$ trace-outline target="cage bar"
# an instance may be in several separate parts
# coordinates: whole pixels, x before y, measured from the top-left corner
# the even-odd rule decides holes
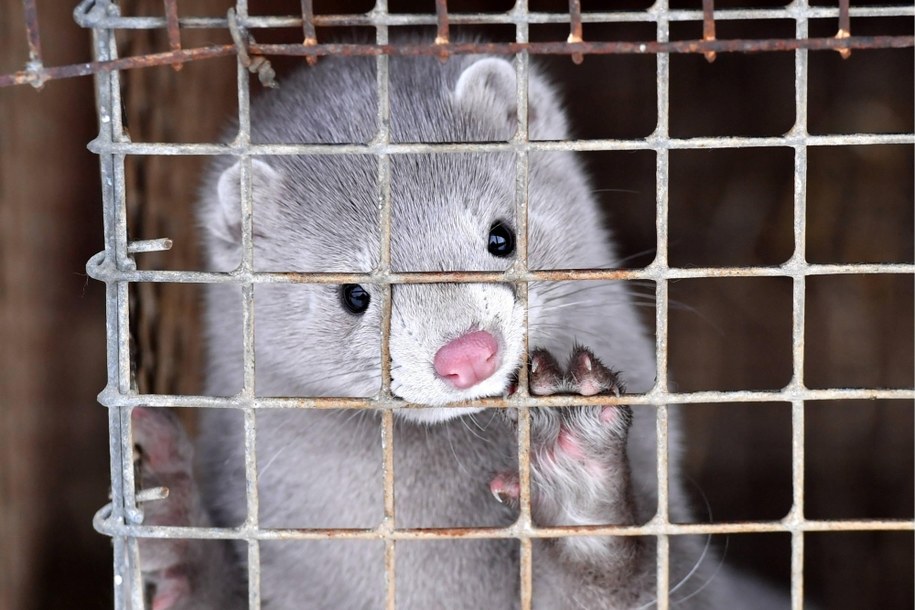
[[[393,412],[387,409],[382,418],[382,432],[383,519],[380,527],[385,545],[384,556],[385,604],[386,610],[396,610],[396,547],[394,534],[396,530],[394,478],[395,474]],[[385,276],[391,272],[391,225],[392,215],[391,160],[388,154],[378,154],[377,159],[377,197],[379,209],[379,263],[376,273]],[[376,90],[377,98],[376,135],[373,141],[382,146],[390,144],[390,130],[389,57],[380,54],[376,59]],[[381,396],[386,399],[391,398],[390,333],[392,306],[392,286],[388,284],[383,286],[381,311],[382,325],[380,338]],[[388,27],[380,23],[376,28],[376,45],[388,44]],[[387,0],[377,0],[373,12],[381,20],[388,13]]]
[[[621,23],[656,22],[662,12],[656,8],[645,11],[591,12],[578,15],[572,2],[568,15],[514,10],[504,13],[473,13],[449,15],[443,2],[436,15],[406,15],[369,13],[349,15],[317,15],[309,18],[310,4],[303,3],[301,15],[279,16],[247,16],[240,25],[245,28],[302,27],[305,37],[303,45],[275,45],[251,46],[256,53],[305,55],[310,64],[321,54],[432,54],[442,56],[454,53],[481,53],[514,54],[523,49],[518,42],[506,45],[472,43],[461,45],[437,43],[423,46],[397,45],[319,45],[312,34],[315,27],[435,25],[439,28],[439,39],[449,24],[532,24],[569,23],[572,33],[568,41],[553,43],[526,43],[522,46],[531,53],[544,54],[557,53],[570,55],[576,63],[585,54],[621,53],[704,53],[709,59],[719,52],[789,51],[799,48],[838,50],[845,58],[855,48],[911,47],[914,43],[911,36],[850,36],[850,17],[913,16],[915,11],[911,6],[851,7],[841,1],[839,8],[802,6],[807,18],[840,18],[839,31],[835,37],[797,40],[716,40],[708,35],[715,19],[709,20],[707,6],[700,10],[665,10],[665,21],[703,21],[704,39],[692,41],[627,43],[588,43],[577,41],[575,34],[580,23]],[[166,0],[166,14],[162,16],[121,16],[113,5],[103,0],[82,0],[73,12],[76,20],[83,28],[117,30],[165,28],[169,31],[172,51],[168,52],[46,68],[40,61],[31,61],[25,70],[0,76],[0,87],[27,83],[39,89],[47,80],[83,76],[104,71],[132,69],[167,64],[178,66],[186,62],[234,54],[233,45],[214,45],[191,49],[180,49],[179,28],[227,28],[227,18],[201,16],[177,17],[174,0]],[[720,20],[793,19],[798,12],[798,2],[782,8],[754,9],[728,9],[715,11]],[[37,20],[27,21],[30,43],[38,43]],[[34,14],[33,0],[23,0],[28,14]]]
[[[516,249],[513,270],[522,273],[528,270],[529,220],[529,153],[525,145],[529,143],[528,91],[530,62],[528,52],[522,52],[515,55],[517,121],[513,143],[520,146],[516,154],[515,171],[515,191]],[[531,423],[530,410],[520,409],[518,413],[517,454],[519,473],[519,514],[516,525],[520,548],[519,561],[520,604],[522,610],[530,610],[533,602],[533,546],[530,533],[533,529],[531,514],[531,470],[530,457]],[[514,283],[518,303],[522,306],[525,313],[524,324],[523,359],[526,363],[529,352],[528,337],[528,283]],[[519,21],[515,27],[516,43],[525,44],[529,39],[529,28],[527,22]],[[519,371],[517,384],[520,397],[528,396],[528,372],[523,365]],[[528,0],[517,0],[514,11],[523,15],[528,9]]]
[[[659,148],[655,153],[656,171],[656,255],[652,266],[662,273],[668,268],[669,228],[669,150]],[[657,509],[652,522],[664,526],[669,525],[669,441],[668,428],[669,422],[667,401],[656,402]],[[668,391],[668,318],[669,306],[667,278],[662,277],[655,281],[655,341],[656,375],[655,390],[665,396]],[[656,55],[657,124],[649,140],[662,141],[669,137],[670,77],[670,59],[668,55]],[[656,537],[656,596],[658,610],[668,610],[670,603],[670,553],[669,538],[666,533],[659,533]],[[666,18],[667,0],[659,0],[659,13],[656,25],[656,40],[662,44],[669,40],[669,23]]]
[[[794,165],[793,230],[794,248],[792,260],[799,269],[793,274],[792,289],[792,377],[789,387],[804,389],[804,347],[806,276],[802,269],[806,261],[807,146],[802,141],[794,149]],[[804,534],[797,527],[804,519],[803,501],[804,467],[804,401],[792,400],[791,407],[792,464],[792,505],[786,520],[790,525],[791,541],[791,604],[793,610],[802,610],[804,601],[803,593]],[[795,52],[795,121],[792,131],[802,137],[807,136],[808,52],[800,49]],[[795,26],[796,37],[807,36],[809,21],[802,15],[797,18]]]

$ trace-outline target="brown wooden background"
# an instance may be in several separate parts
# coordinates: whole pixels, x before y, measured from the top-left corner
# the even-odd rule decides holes
[[[84,147],[96,132],[91,79],[50,82],[41,93],[28,88],[0,89],[0,573],[0,608],[110,608],[109,541],[91,531],[90,516],[106,501],[107,475],[106,413],[94,400],[104,384],[103,288],[83,275],[86,258],[102,247],[97,161]],[[791,253],[791,154],[780,149],[714,152],[675,152],[671,158],[671,263],[678,265],[778,264]],[[678,281],[671,288],[670,357],[674,378],[682,390],[782,387],[790,374],[790,283],[775,279]],[[807,515],[816,518],[913,517],[913,404],[876,402],[813,404],[807,408]],[[810,150],[808,258],[813,262],[913,261],[913,158],[911,146]],[[813,279],[808,284],[807,383],[811,386],[913,386],[913,290],[911,277]],[[786,405],[696,406],[687,414],[687,471],[721,520],[778,518],[790,504],[790,415]],[[672,58],[671,135],[779,135],[793,123],[793,60],[791,54],[720,57],[710,66],[700,56]],[[912,51],[857,52],[844,63],[835,53],[811,54],[810,125],[812,133],[913,132]],[[913,547],[911,534],[810,534],[806,544],[808,589],[826,608],[912,608]],[[235,109],[232,59],[189,64],[179,73],[164,67],[124,75],[125,110],[131,136],[145,141],[210,141]],[[559,57],[544,62],[561,74],[578,135],[585,137],[640,137],[655,127],[653,57],[589,57],[579,69]],[[133,317],[139,381],[146,391],[184,393],[198,390],[201,353],[196,321],[199,294],[192,287],[156,285],[137,288]],[[136,238],[172,237],[176,248],[140,259],[145,267],[195,268],[193,207],[202,158],[130,158],[127,170],[131,235]],[[592,153],[584,156],[631,265],[648,264],[654,244],[654,159],[650,153]],[[48,65],[89,60],[88,34],[72,24],[69,3],[41,0],[38,5]],[[729,536],[728,558],[787,583],[788,541],[785,535]],[[19,1],[1,0],[0,9],[0,72],[18,69],[26,55]],[[793,36],[792,23],[719,24],[719,36]],[[121,39],[125,55],[167,49],[164,32],[133,32]],[[652,39],[653,27],[586,26],[585,37]],[[179,2],[182,14],[222,14],[228,3],[212,0]],[[163,4],[154,0],[124,0],[124,14],[160,14]],[[224,32],[182,32],[186,46],[226,40]],[[319,11],[365,10],[366,2],[324,2]],[[265,12],[294,13],[298,2],[256,3]],[[258,40],[298,41],[299,31],[259,33]],[[453,7],[498,9],[505,3],[451,2]],[[674,25],[673,36],[696,37],[696,25]],[[405,0],[390,3],[393,11],[429,7]],[[554,28],[531,28],[532,38],[563,35]],[[531,9],[563,8],[565,2],[531,1]],[[831,34],[836,24],[814,22],[813,34]],[[913,33],[911,21],[897,20],[895,34]],[[487,37],[512,36],[511,29],[488,28]],[[873,24],[852,21],[856,33],[866,33]],[[294,62],[279,61],[280,74]]]

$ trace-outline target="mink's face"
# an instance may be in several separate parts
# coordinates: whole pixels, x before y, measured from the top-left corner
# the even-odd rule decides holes
[[[391,269],[394,273],[508,270],[516,262],[517,151],[390,153]],[[505,284],[452,283],[393,285],[390,342],[392,392],[407,401],[432,407],[499,394],[509,386],[521,360],[525,319],[512,286]],[[254,266],[257,271],[350,272],[370,273],[378,268],[380,257],[378,158],[368,154],[331,154],[263,157],[250,161],[254,208]],[[257,285],[254,293],[258,391],[267,394],[371,396],[380,388],[380,348],[382,288],[366,283],[341,285],[315,284]],[[495,58],[464,58],[457,63],[392,64],[391,105],[392,142],[507,141],[515,130],[517,84],[512,64]],[[571,249],[583,219],[591,234],[596,223],[574,213],[585,187],[577,167],[567,153],[528,153],[529,252],[531,268],[574,266]],[[203,209],[211,263],[219,270],[231,271],[240,259],[240,165],[226,162],[205,193]],[[555,140],[564,136],[565,120],[548,85],[532,80],[529,101],[530,137]],[[441,421],[468,411],[464,408],[404,410],[402,416],[419,421]],[[400,90],[397,80],[420,69],[428,71],[428,91]],[[310,109],[309,100],[275,98],[273,106],[288,114],[300,106]],[[327,112],[321,123],[322,130],[344,129],[338,113]],[[307,117],[295,122],[302,134],[313,131]],[[266,119],[275,132],[282,123],[279,116]],[[538,318],[532,308],[531,337]],[[290,93],[307,97],[307,87]],[[532,304],[538,288],[531,286]]]

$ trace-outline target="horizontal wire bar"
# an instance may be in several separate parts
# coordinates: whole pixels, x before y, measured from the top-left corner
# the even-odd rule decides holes
[[[800,39],[732,39],[630,42],[626,41],[493,43],[401,44],[376,45],[370,44],[250,44],[247,49],[252,55],[303,56],[310,58],[325,56],[441,56],[445,55],[478,53],[512,55],[525,51],[539,55],[569,55],[573,56],[609,54],[651,54],[668,53],[701,54],[733,52],[746,53],[795,51],[799,49],[848,51],[855,49],[909,48],[915,46],[915,36],[849,36]],[[187,62],[236,54],[235,45],[212,45],[210,46],[108,60],[52,67],[31,64],[24,70],[9,74],[0,75],[0,87],[27,84],[40,88],[49,80],[84,76],[97,73],[149,67],[170,64],[176,67]]]
[[[778,521],[684,524],[650,522],[644,525],[623,526],[612,525],[562,526],[520,528],[514,525],[502,528],[474,527],[440,528],[409,528],[389,530],[385,528],[234,528],[122,525],[104,518],[104,507],[93,522],[98,532],[111,536],[126,536],[142,538],[219,539],[254,540],[314,540],[318,539],[357,540],[387,539],[407,540],[476,539],[547,538],[591,536],[651,536],[664,535],[683,536],[690,535],[795,532],[915,531],[915,520],[782,520]]]
[[[205,47],[175,50],[167,52],[127,57],[51,67],[37,66],[29,66],[24,70],[9,74],[0,75],[0,87],[27,84],[39,89],[49,80],[87,76],[92,74],[171,64],[178,65],[192,61],[234,55],[236,51],[234,45],[215,45]]]
[[[792,38],[737,39],[655,41],[587,41],[577,42],[557,41],[520,43],[516,42],[455,42],[439,45],[425,43],[380,45],[345,43],[330,43],[306,46],[298,44],[250,44],[249,51],[262,55],[319,57],[328,55],[345,57],[389,55],[394,56],[439,56],[443,54],[484,54],[515,55],[522,52],[539,55],[669,54],[741,53],[784,52],[799,50],[833,50],[907,48],[915,46],[915,37],[904,35],[878,35],[872,36],[824,37],[798,39]]]
[[[91,258],[86,271],[92,278],[103,281],[118,281],[156,283],[263,284],[368,284],[373,285],[451,283],[502,283],[580,281],[616,281],[682,279],[780,277],[842,275],[915,274],[915,264],[911,263],[786,264],[780,266],[746,267],[667,268],[650,266],[643,269],[611,269],[484,272],[402,272],[380,273],[306,272],[219,272],[164,270],[118,270],[104,261],[104,253],[100,252]]]
[[[494,152],[518,153],[523,151],[546,152],[580,151],[686,150],[707,149],[850,146],[859,145],[915,145],[915,133],[855,134],[810,135],[804,136],[790,135],[762,137],[706,137],[676,139],[649,138],[628,140],[612,139],[586,139],[559,141],[450,143],[332,144],[253,144],[246,146],[211,143],[107,142],[94,140],[88,144],[89,151],[100,154],[161,155],[232,155],[236,156],[299,155],[384,155],[434,153],[471,153]]]
[[[352,14],[314,15],[313,24],[320,27],[437,25],[437,17],[432,14],[367,14]],[[715,9],[715,21],[796,19],[800,16],[815,19],[837,18],[841,12],[835,7],[786,7],[758,9]],[[527,23],[533,25],[570,23],[568,13],[529,12],[526,16],[513,12],[500,13],[448,13],[450,25],[475,25]],[[131,29],[148,29],[165,28],[167,24],[165,17],[149,16],[133,16],[89,15],[82,13],[77,15],[78,24],[86,28]],[[652,23],[658,20],[658,11],[582,12],[581,17],[582,23]],[[285,16],[250,16],[238,22],[244,27],[250,29],[288,27],[302,28],[302,16],[289,15]],[[910,3],[892,6],[868,7],[850,7],[850,17],[902,17],[915,15],[915,8]],[[223,16],[188,16],[178,19],[183,28],[227,28],[227,19]],[[665,14],[665,19],[672,22],[703,21],[702,10],[671,10]]]
[[[653,390],[643,394],[627,394],[619,397],[602,395],[592,396],[569,395],[494,397],[437,405],[442,408],[516,408],[565,407],[583,405],[609,405],[652,406],[660,404],[759,403],[803,401],[882,400],[915,400],[915,388],[834,388],[812,389],[792,387],[780,390],[757,390],[678,392],[665,392]],[[264,409],[363,409],[388,410],[429,408],[428,405],[414,404],[395,398],[365,397],[268,397],[246,398],[237,396],[223,397],[195,395],[142,394],[122,393],[107,389],[98,396],[99,403],[107,407],[154,407]]]

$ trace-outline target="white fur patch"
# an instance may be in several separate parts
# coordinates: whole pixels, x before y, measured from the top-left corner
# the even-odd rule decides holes
[[[523,311],[515,301],[513,292],[506,286],[478,284],[433,285],[398,286],[395,294],[390,343],[392,363],[392,391],[398,396],[412,403],[434,406],[499,395],[507,388],[511,377],[520,364],[523,336]],[[492,376],[469,388],[458,389],[439,377],[434,370],[433,362],[436,352],[450,341],[473,330],[485,330],[494,336],[499,344],[499,366]],[[480,409],[459,407],[443,409],[404,409],[399,414],[406,419],[428,423],[445,421]]]

